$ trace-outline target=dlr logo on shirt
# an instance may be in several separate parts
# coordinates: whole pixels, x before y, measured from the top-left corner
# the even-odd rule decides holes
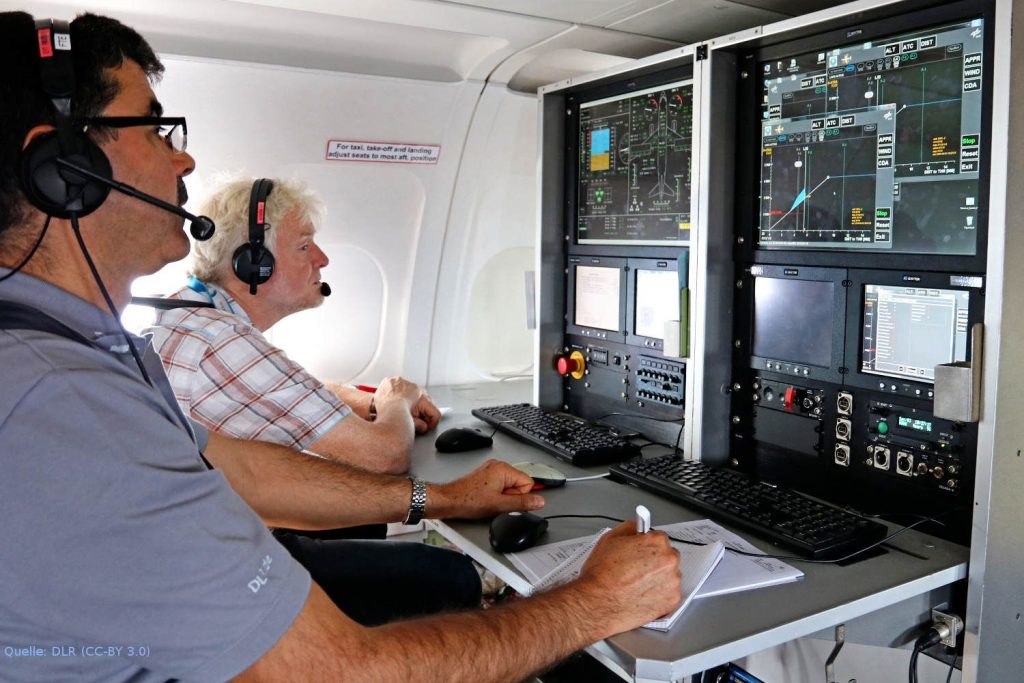
[[[272,558],[270,555],[266,555],[263,559],[260,567],[255,578],[247,583],[249,588],[253,593],[258,593],[259,591],[268,581],[269,570],[272,562]]]

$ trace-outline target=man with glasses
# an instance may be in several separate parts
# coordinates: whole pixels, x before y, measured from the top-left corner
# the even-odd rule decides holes
[[[127,116],[109,117],[101,116],[85,118],[86,130],[90,127],[99,128],[120,128],[146,126],[153,126],[156,133],[163,138],[171,150],[180,154],[187,150],[187,125],[185,117],[163,117],[158,110],[153,116]],[[154,103],[157,109],[160,109],[159,103]]]
[[[67,123],[92,116],[141,117],[160,112],[149,82],[163,71],[159,60],[138,33],[112,20],[83,14],[67,29],[39,27],[24,13],[0,13],[0,99],[5,105],[5,125],[0,128],[0,278],[0,309],[11,315],[0,321],[0,501],[0,642],[20,656],[4,657],[4,680],[27,681],[288,680],[517,680],[578,648],[671,611],[680,602],[677,557],[663,534],[634,534],[632,521],[612,531],[598,544],[578,580],[533,598],[487,612],[458,613],[366,628],[341,613],[267,532],[265,524],[317,528],[403,519],[408,515],[475,517],[542,507],[528,476],[494,461],[455,481],[440,485],[369,473],[268,443],[235,441],[192,424],[180,413],[159,362],[143,340],[120,330],[115,314],[128,303],[132,279],[184,257],[190,248],[178,215],[118,191],[96,202],[75,172],[61,178],[72,188],[61,209],[39,208],[37,178],[23,166],[55,139],[48,153],[77,163],[79,150],[94,145],[108,161],[114,180],[173,205],[182,179],[195,167],[191,156],[172,148],[156,126],[102,127],[86,132]],[[42,61],[74,44],[74,97],[44,91]],[[103,644],[103,656],[85,656],[82,647]]]

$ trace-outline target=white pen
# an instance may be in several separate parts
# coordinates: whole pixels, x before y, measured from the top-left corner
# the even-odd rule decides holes
[[[644,505],[638,505],[636,508],[636,527],[637,533],[643,534],[649,532],[651,528],[651,513]]]

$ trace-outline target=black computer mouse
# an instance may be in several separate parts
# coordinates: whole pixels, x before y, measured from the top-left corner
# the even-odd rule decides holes
[[[466,427],[450,428],[438,435],[435,441],[435,447],[437,451],[447,453],[462,452],[491,446],[493,442],[492,437],[482,433],[478,430]]]
[[[532,547],[541,536],[545,533],[548,526],[548,521],[534,514],[527,512],[510,512],[497,515],[492,521],[490,528],[490,544],[496,551],[505,553],[522,551]]]

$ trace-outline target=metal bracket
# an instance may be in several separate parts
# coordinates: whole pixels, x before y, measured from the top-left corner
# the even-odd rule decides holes
[[[983,354],[984,328],[983,323],[975,323],[971,329],[971,361],[935,365],[934,402],[933,412],[936,417],[967,423],[978,422],[980,415],[981,389]]]
[[[826,661],[825,667],[826,677],[826,683],[836,683],[835,670],[834,663],[845,643],[845,624],[841,624],[836,627],[835,638],[836,643],[834,647]]]

